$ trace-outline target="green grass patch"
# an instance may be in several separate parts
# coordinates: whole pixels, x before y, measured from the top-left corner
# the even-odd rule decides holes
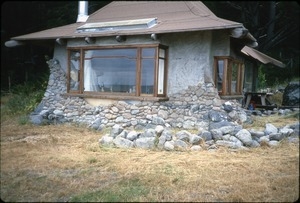
[[[297,112],[293,112],[289,114],[284,117],[285,119],[294,118],[300,120],[300,112],[299,111]]]
[[[97,161],[97,159],[93,157],[92,157],[88,159],[88,163],[91,164],[98,162]]]
[[[147,197],[148,194],[150,190],[146,186],[142,184],[140,180],[136,178],[132,179],[126,180],[121,181],[111,187],[107,187],[103,189],[98,191],[85,193],[78,195],[75,196],[71,198],[70,202],[138,202],[142,200],[140,199],[146,199],[143,197]]]
[[[18,119],[18,123],[21,125],[25,125],[29,123],[29,119],[27,115],[21,115]]]

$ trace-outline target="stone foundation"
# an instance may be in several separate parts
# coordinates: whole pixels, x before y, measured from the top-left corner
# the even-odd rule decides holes
[[[216,119],[241,123],[247,121],[247,116],[240,104],[236,101],[230,101],[232,108],[229,114],[225,107],[225,102],[218,95],[217,90],[212,83],[205,83],[194,86],[190,86],[185,90],[174,95],[169,95],[169,101],[160,102],[140,101],[115,101],[108,105],[96,106],[92,106],[82,98],[76,97],[67,97],[63,95],[67,92],[66,85],[66,74],[55,60],[49,60],[48,63],[50,70],[50,75],[47,89],[45,93],[44,97],[39,106],[31,116],[31,121],[36,124],[49,123],[58,123],[69,122],[87,125],[93,129],[100,130],[106,127],[111,127],[117,124],[124,128],[145,129],[154,127],[158,125],[169,127],[187,129],[199,129],[208,130],[209,126],[209,121],[208,117],[217,111]]]

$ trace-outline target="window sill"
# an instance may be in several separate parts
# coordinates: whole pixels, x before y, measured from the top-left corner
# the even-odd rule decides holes
[[[88,98],[104,99],[121,100],[129,100],[146,101],[167,101],[170,99],[167,97],[161,97],[143,96],[136,96],[118,95],[100,94],[82,94],[70,93],[66,93],[62,95],[65,96],[75,97]]]

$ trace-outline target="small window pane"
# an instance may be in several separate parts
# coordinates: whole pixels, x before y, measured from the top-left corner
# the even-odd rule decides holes
[[[158,94],[164,94],[164,70],[165,66],[164,68],[164,62],[166,62],[162,59],[159,59],[159,63],[158,76]]]
[[[246,92],[250,92],[252,91],[253,81],[252,82],[253,78],[253,73],[254,67],[253,69],[253,64],[249,63],[246,64],[247,68],[245,68],[244,81],[245,79],[244,84],[244,90],[242,91]]]
[[[217,67],[217,87],[218,91],[222,91],[223,74],[224,72],[224,61],[222,60],[218,60]]]
[[[153,94],[154,80],[154,71],[155,63],[154,59],[143,59],[142,62],[141,80],[141,93],[144,94]]]
[[[155,54],[155,48],[143,48],[142,51],[142,57],[145,58],[150,58],[148,57],[154,58]]]
[[[233,63],[232,68],[231,83],[231,93],[237,93],[237,89],[238,73],[238,65],[237,63]]]
[[[71,51],[70,71],[70,90],[79,90],[80,84],[79,86],[80,78],[80,53],[77,51]]]
[[[161,58],[165,58],[165,50],[163,49],[159,49],[159,57]]]

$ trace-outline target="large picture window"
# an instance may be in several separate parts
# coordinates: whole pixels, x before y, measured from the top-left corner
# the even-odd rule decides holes
[[[69,48],[68,82],[68,86],[67,90],[69,94],[80,94],[83,96],[104,97],[102,98],[124,97],[128,98],[133,97],[141,97],[141,99],[159,97],[166,97],[167,63],[167,49],[165,46],[157,45],[146,45],[148,46],[125,47],[116,47],[86,48],[87,47],[77,48]]]
[[[235,60],[229,57],[223,57],[219,56],[214,58],[215,83],[218,90],[220,96],[241,96],[242,94],[243,77],[244,73],[244,65],[241,61]]]

